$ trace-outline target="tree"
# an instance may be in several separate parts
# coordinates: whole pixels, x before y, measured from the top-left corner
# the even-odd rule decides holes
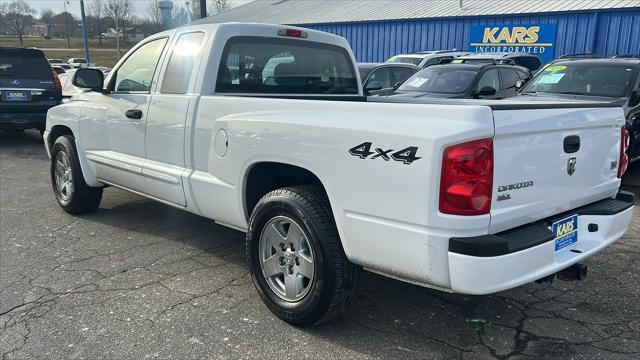
[[[147,16],[149,23],[155,28],[155,32],[159,32],[162,27],[163,18],[162,17],[162,13],[157,5],[156,1],[152,1],[147,4]]]
[[[216,11],[218,14],[226,11],[230,9],[231,5],[231,0],[216,0],[214,3],[214,7]]]
[[[48,9],[42,9],[40,13],[40,21],[44,24],[48,26],[52,24],[52,20],[55,14],[52,10],[47,8]]]
[[[88,7],[88,13],[91,18],[93,18],[94,30],[98,35],[99,41],[99,45],[102,49],[102,34],[103,28],[104,18],[107,14],[106,4],[104,0],[94,0]]]
[[[120,29],[124,27],[124,24],[121,25],[126,19],[129,15],[129,0],[107,0],[107,11],[112,18],[115,24],[116,36],[116,45],[119,58],[121,56],[120,41]]]
[[[231,0],[214,0],[211,5],[214,5],[209,8],[208,6],[208,16],[219,14],[228,10],[231,8]]]
[[[33,24],[33,15],[36,11],[28,5],[24,0],[16,0],[8,4],[6,8],[5,20],[7,24],[7,28],[18,36],[21,45],[23,45],[23,36],[27,27]]]

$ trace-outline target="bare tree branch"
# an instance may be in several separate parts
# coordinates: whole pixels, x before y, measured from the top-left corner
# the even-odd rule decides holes
[[[23,36],[27,27],[33,24],[33,15],[36,11],[28,5],[24,0],[15,0],[6,6],[6,13],[4,16],[6,19],[7,27],[19,37],[20,44],[23,45]]]
[[[89,16],[93,18],[95,29],[98,34],[100,47],[102,47],[102,34],[104,18],[107,16],[107,9],[105,0],[93,0],[88,7],[88,12]]]

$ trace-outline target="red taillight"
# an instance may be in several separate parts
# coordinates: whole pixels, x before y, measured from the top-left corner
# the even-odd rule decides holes
[[[305,32],[297,29],[282,29],[278,30],[278,36],[284,36],[302,38],[307,38],[308,36],[309,35]]]
[[[620,154],[618,170],[617,177],[621,178],[626,171],[629,163],[629,158],[627,152],[630,142],[630,134],[623,124],[621,128],[621,139]]]
[[[55,87],[56,90],[61,91],[62,91],[62,87],[61,82],[56,72],[52,69],[52,75]]]
[[[477,215],[489,213],[491,204],[493,173],[493,140],[489,138],[469,142],[448,147],[444,151],[440,187],[439,210],[443,213],[457,215]]]

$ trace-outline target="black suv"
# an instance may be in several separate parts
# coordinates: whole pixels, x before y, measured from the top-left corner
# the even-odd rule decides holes
[[[529,72],[527,68],[512,65],[490,64],[457,64],[452,63],[431,66],[421,70],[408,79],[394,91],[381,92],[380,96],[387,96],[399,100],[403,98],[439,98],[462,99],[501,99],[516,96],[518,88],[529,80]]]
[[[640,58],[622,57],[618,58],[570,58],[566,60],[557,60],[546,66],[521,90],[520,95],[556,98],[597,100],[610,101],[619,101],[623,107],[626,120],[626,126],[630,134],[630,143],[628,154],[632,161],[640,159]]]
[[[34,128],[43,131],[45,127],[47,109],[62,103],[62,89],[60,81],[57,75],[53,70],[42,51],[34,49],[0,47],[0,130],[19,130]]]

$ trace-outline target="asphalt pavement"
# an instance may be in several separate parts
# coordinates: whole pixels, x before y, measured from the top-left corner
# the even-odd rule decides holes
[[[50,185],[47,155],[37,132],[0,133],[0,353],[3,359],[219,359],[558,359],[639,359],[640,351],[640,208],[636,212],[630,229],[620,241],[588,260],[590,274],[585,281],[532,284],[490,296],[467,296],[440,292],[365,273],[357,297],[347,313],[329,324],[310,329],[298,329],[281,322],[268,311],[255,292],[244,259],[244,235],[197,216],[112,188],[106,189],[100,209],[94,213],[76,217],[66,214],[56,205]],[[630,183],[640,185],[640,163],[631,168]],[[640,187],[626,185],[640,196]]]

